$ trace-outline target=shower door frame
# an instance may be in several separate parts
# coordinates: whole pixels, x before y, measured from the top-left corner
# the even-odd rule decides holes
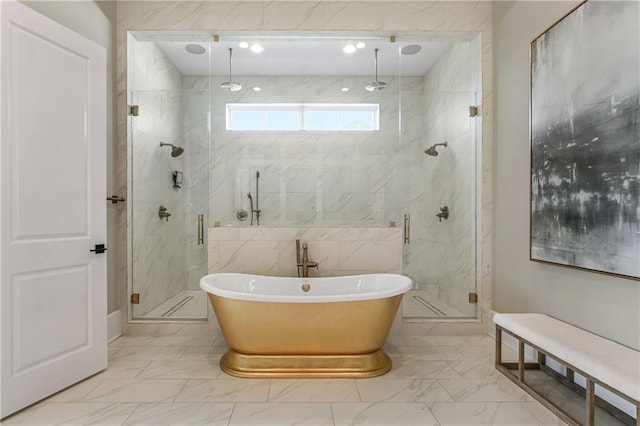
[[[132,115],[130,109],[132,102],[134,68],[130,66],[135,60],[135,51],[132,47],[136,41],[135,36],[152,37],[167,40],[177,39],[182,40],[187,39],[204,43],[210,43],[214,40],[210,32],[196,31],[174,31],[170,30],[164,31],[139,31],[131,30],[126,32],[126,86],[125,90],[126,98],[126,166],[127,181],[126,186],[127,190],[126,217],[126,287],[118,286],[126,289],[125,297],[119,296],[120,301],[126,303],[126,317],[122,318],[122,331],[125,332],[128,324],[201,324],[209,321],[210,311],[207,303],[206,317],[194,319],[174,319],[168,318],[162,319],[133,317],[133,304],[131,298],[134,292],[133,242],[134,238],[133,219],[134,202],[133,191],[133,144]],[[209,92],[207,115],[208,124],[207,135],[207,162],[209,157],[211,109],[211,92],[209,87]],[[205,250],[208,246],[207,239],[208,206],[205,206],[204,215],[203,233]],[[209,170],[207,166],[207,174],[206,185],[208,185],[208,176]]]

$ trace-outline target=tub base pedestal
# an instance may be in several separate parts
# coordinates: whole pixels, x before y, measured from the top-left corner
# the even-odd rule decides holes
[[[372,353],[353,355],[251,355],[239,353],[229,348],[220,361],[220,366],[223,371],[233,376],[251,378],[310,378],[314,377],[327,378],[347,377],[352,378],[365,378],[383,375],[391,369],[391,361],[387,354],[381,349]]]

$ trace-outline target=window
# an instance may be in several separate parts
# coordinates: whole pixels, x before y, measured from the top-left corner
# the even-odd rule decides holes
[[[295,104],[275,103],[253,104],[246,103],[244,104],[227,104],[227,130],[240,131],[373,131],[379,129],[379,104]]]

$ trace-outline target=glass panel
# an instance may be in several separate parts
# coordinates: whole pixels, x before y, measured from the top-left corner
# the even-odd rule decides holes
[[[375,115],[373,111],[343,111],[341,115],[342,125],[342,129],[349,130],[375,130]]]
[[[281,130],[285,131],[292,130],[300,130],[300,111],[276,110],[266,112],[266,130]]]
[[[340,130],[340,113],[337,111],[307,111],[305,114],[305,130]]]
[[[475,118],[469,117],[469,105],[475,105],[475,94],[467,92],[440,92],[429,94],[428,99],[423,99],[420,111],[415,111],[416,101],[423,95],[415,93],[403,93],[403,114],[421,114],[424,118],[425,126],[414,126],[413,122],[403,122],[403,135],[416,137],[404,145],[402,155],[409,168],[404,180],[411,183],[408,187],[406,208],[410,218],[410,243],[404,245],[403,260],[403,272],[414,280],[416,287],[404,296],[403,303],[403,316],[418,318],[475,318],[477,304],[469,302],[469,294],[476,293],[476,160],[477,152]]]
[[[229,124],[229,130],[263,130],[266,128],[265,117],[265,111],[244,110],[240,109],[240,110],[235,109],[230,111]]]
[[[139,295],[139,304],[132,304],[132,319],[157,320],[205,320],[207,316],[206,294],[199,289],[199,278],[207,274],[206,198],[208,191],[209,131],[209,76],[185,76],[171,63],[168,53],[173,42],[146,39],[139,42],[130,36],[130,50],[133,61],[128,64],[130,93],[128,103],[139,106],[139,116],[130,116],[129,124],[130,181],[128,202],[131,214],[129,233],[131,244],[131,293]],[[209,48],[209,43],[200,41],[199,45]]]

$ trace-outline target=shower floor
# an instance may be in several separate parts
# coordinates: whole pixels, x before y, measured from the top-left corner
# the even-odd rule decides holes
[[[460,318],[468,317],[467,316],[430,293],[424,290],[411,290],[403,296],[403,317],[420,318],[445,318],[449,317]]]
[[[139,319],[170,319],[174,320],[179,319],[187,320],[200,319],[207,319],[207,293],[201,290],[183,290],[177,294],[146,313]]]

